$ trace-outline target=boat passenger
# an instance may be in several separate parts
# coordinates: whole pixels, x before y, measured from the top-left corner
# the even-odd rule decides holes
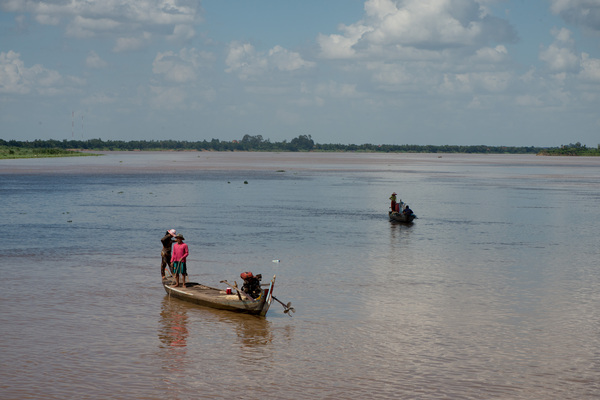
[[[172,251],[171,260],[173,272],[175,276],[175,283],[174,287],[178,287],[180,283],[179,276],[181,273],[182,277],[182,286],[185,287],[185,280],[187,275],[186,260],[189,253],[188,245],[185,243],[183,243],[184,238],[182,234],[177,234],[175,238],[177,242],[172,246]]]
[[[403,213],[404,214],[408,216],[412,215],[413,213],[413,212],[409,207],[407,203],[404,208]]]
[[[170,260],[171,260],[171,256],[172,244],[174,243],[174,239],[173,239],[176,235],[176,229],[171,229],[166,231],[165,236],[161,240],[163,247],[161,251],[161,276],[164,280],[165,276],[165,268],[168,266],[170,272],[172,273],[172,268]]]
[[[396,197],[397,193],[395,192],[393,192],[389,199],[391,200],[391,211],[393,212],[397,211],[396,206]]]

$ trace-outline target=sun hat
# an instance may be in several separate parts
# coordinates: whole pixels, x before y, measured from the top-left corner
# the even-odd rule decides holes
[[[185,239],[182,234],[178,234],[174,237],[177,239],[181,238],[182,240],[186,240]]]
[[[169,232],[168,233],[172,235],[173,236],[177,235],[176,234],[176,230],[175,229],[171,229],[167,231]]]
[[[397,193],[395,192],[393,192],[392,195],[397,195]]]

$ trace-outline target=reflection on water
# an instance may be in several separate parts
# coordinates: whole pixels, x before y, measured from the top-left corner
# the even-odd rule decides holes
[[[270,323],[267,319],[258,317],[248,316],[240,316],[235,327],[235,331],[239,339],[241,346],[245,348],[249,348],[253,349],[259,346],[266,346],[272,343],[272,337],[273,333],[270,327]]]
[[[181,300],[165,296],[162,302],[162,307],[160,315],[160,326],[158,335],[163,347],[186,347],[189,334],[188,322],[190,309],[202,313],[204,324],[220,324],[222,328],[236,333],[241,349],[255,350],[261,346],[267,346],[272,343],[273,333],[270,322],[267,318],[198,306]]]
[[[187,322],[188,318],[186,308],[174,306],[167,298],[162,303],[162,309],[160,315],[161,326],[159,330],[159,340],[165,345],[169,347],[185,347],[188,334]]]

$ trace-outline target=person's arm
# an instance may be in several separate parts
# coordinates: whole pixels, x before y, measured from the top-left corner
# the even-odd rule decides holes
[[[185,262],[189,253],[189,249],[187,244],[184,244],[183,249],[183,255],[181,259]]]

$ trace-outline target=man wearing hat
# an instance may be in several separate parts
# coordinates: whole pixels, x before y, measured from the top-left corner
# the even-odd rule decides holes
[[[183,243],[184,238],[182,234],[177,234],[175,238],[177,242],[173,245],[171,259],[172,267],[176,282],[174,286],[177,287],[179,286],[179,275],[182,274],[182,286],[185,286],[185,278],[187,275],[186,260],[189,253],[187,244]]]
[[[176,229],[171,229],[165,232],[165,236],[161,240],[163,247],[161,253],[161,276],[164,280],[165,276],[165,269],[168,265],[170,273],[172,273],[171,262],[170,264],[172,247],[174,240],[173,238],[176,236]]]

